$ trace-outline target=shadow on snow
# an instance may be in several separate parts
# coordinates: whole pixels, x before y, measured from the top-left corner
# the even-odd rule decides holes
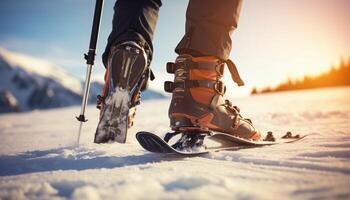
[[[108,169],[124,167],[128,166],[139,165],[177,159],[181,159],[182,157],[171,155],[163,155],[148,153],[140,155],[120,156],[106,156],[100,152],[96,152],[91,149],[90,152],[82,152],[67,148],[59,148],[39,151],[31,151],[16,155],[4,155],[0,156],[0,176],[7,176],[25,174],[39,172],[43,172],[59,170],[82,170],[104,168]],[[65,155],[65,151],[73,151],[73,155]]]

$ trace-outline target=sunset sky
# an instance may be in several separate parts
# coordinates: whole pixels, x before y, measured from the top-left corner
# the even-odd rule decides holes
[[[270,85],[275,85],[289,77],[300,77],[306,74],[316,74],[329,69],[332,64],[337,64],[341,56],[350,56],[350,1],[346,0],[266,0],[260,1],[246,0],[243,4],[240,20],[237,29],[232,37],[233,41],[233,50],[230,57],[235,61],[247,86],[242,88],[233,87],[233,82],[227,77],[228,93],[233,96],[247,95],[253,86],[262,87]],[[85,77],[85,63],[81,55],[87,51],[90,34],[94,4],[94,0],[33,0],[29,1],[11,0],[0,0],[0,47],[10,50],[27,54],[54,62],[61,66],[68,72],[81,78]],[[176,56],[173,50],[184,33],[185,13],[188,1],[171,0],[164,0],[161,9],[154,41],[154,59],[152,65],[158,79],[150,86],[154,88],[162,88],[163,80],[171,80],[172,76],[165,74],[165,63],[174,60]],[[110,31],[114,0],[105,0],[105,5],[98,50],[97,65],[94,71],[94,79],[102,79],[104,71],[100,58]]]

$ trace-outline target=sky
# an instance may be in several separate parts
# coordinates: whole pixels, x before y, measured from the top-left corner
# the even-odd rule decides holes
[[[238,88],[230,79],[230,75],[226,73],[225,81],[230,96],[243,96],[248,94],[253,86],[260,88],[266,86],[274,86],[290,77],[294,78],[301,77],[306,74],[314,75],[327,70],[334,64],[338,63],[341,56],[350,57],[350,11],[350,0],[266,0],[262,1],[246,0],[243,4],[237,31],[232,35],[233,47],[230,57],[235,62],[247,86]],[[86,69],[83,54],[87,52],[89,41],[95,0],[33,0],[29,1],[17,0],[0,0],[0,47],[13,51],[26,54],[48,60],[60,66],[69,73],[83,79]],[[151,66],[156,75],[156,80],[149,84],[151,88],[161,89],[163,80],[173,80],[171,75],[166,74],[165,63],[176,59],[174,49],[184,33],[185,21],[185,14],[188,0],[163,0],[163,5],[160,10],[158,22],[154,38],[154,58]],[[111,28],[114,0],[105,0],[96,60],[93,75],[93,80],[102,80],[104,72],[101,57]]]

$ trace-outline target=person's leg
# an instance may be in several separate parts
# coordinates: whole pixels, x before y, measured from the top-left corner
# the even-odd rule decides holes
[[[128,128],[133,124],[132,119],[135,112],[135,106],[140,103],[140,93],[146,86],[150,72],[149,65],[151,61],[152,53],[152,41],[158,15],[159,8],[161,5],[161,0],[118,0],[114,6],[115,11],[113,21],[113,29],[108,39],[108,43],[103,57],[103,61],[106,67],[105,84],[102,94],[98,98],[98,106],[101,110],[99,123],[95,135],[95,143],[103,143],[111,141],[116,141],[121,143],[125,142]]]
[[[162,5],[161,0],[117,0],[114,7],[114,13],[112,25],[112,30],[108,38],[108,42],[103,56],[103,62],[107,67],[107,62],[110,50],[110,49],[114,44],[123,42],[124,41],[137,41],[141,47],[143,47],[148,55],[149,59],[151,60],[153,48],[152,43],[153,36],[157,21],[159,9]]]
[[[222,0],[218,1],[208,0],[190,0],[188,6],[186,14],[186,27],[185,34],[175,50],[178,54],[190,53],[194,56],[206,55],[215,56],[226,61],[230,53],[231,49],[231,39],[230,37],[233,31],[237,28],[237,24],[241,8],[242,0]]]
[[[172,93],[172,99],[169,110],[170,125],[175,132],[189,133],[198,132],[217,131],[230,134],[249,139],[260,139],[260,134],[253,126],[250,120],[243,118],[240,113],[240,110],[229,101],[222,98],[226,91],[226,87],[221,80],[226,63],[235,82],[239,85],[245,84],[240,78],[236,68],[232,61],[228,60],[231,49],[231,35],[233,31],[237,26],[237,22],[241,5],[241,0],[222,0],[218,1],[206,0],[190,0],[189,3],[186,16],[186,33],[178,45],[175,50],[179,55],[174,63],[167,63],[167,71],[175,75],[174,82],[165,82],[165,90]],[[186,133],[182,135],[186,138]]]

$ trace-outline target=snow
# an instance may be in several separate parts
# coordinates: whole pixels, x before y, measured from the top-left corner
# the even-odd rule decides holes
[[[79,149],[74,147],[77,137],[78,123],[74,118],[79,112],[80,108],[76,107],[30,112],[19,114],[0,114],[0,199],[171,199],[350,199],[350,87],[340,87],[340,88],[312,90],[271,94],[238,99],[234,101],[245,115],[253,120],[258,128],[265,132],[271,129],[277,137],[288,131],[297,134],[313,134],[296,143],[229,151],[217,152],[195,157],[187,157],[171,155],[161,155],[145,152],[135,140],[135,133],[139,130],[151,131],[161,135],[168,129],[167,111],[170,100],[153,100],[144,102],[138,107],[134,127],[130,129],[126,144],[92,144],[99,112],[93,106],[88,107],[86,115],[89,120],[84,125]]]

